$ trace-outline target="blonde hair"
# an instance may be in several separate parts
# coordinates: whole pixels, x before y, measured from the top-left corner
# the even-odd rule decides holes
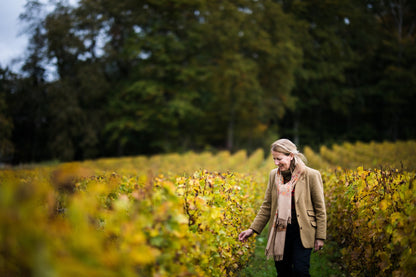
[[[307,161],[306,157],[300,152],[298,150],[296,145],[291,141],[287,139],[279,139],[271,144],[271,151],[278,152],[287,155],[293,154],[295,159],[295,162],[301,162],[306,163]]]

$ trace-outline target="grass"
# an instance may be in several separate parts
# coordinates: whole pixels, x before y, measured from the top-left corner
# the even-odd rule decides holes
[[[340,261],[340,256],[339,249],[335,243],[326,241],[324,249],[317,252],[312,252],[311,261],[310,273],[312,277],[344,277],[348,275],[343,272],[339,263]],[[240,277],[265,277],[276,276],[276,272],[273,259],[267,260],[264,252],[267,242],[267,230],[265,229],[262,233],[256,237],[256,246],[254,254],[246,268],[240,271],[237,276]]]

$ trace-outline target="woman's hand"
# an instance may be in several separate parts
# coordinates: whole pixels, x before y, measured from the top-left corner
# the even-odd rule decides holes
[[[252,235],[254,231],[252,229],[248,229],[240,233],[238,237],[239,241],[243,242],[244,241]]]
[[[324,245],[324,240],[318,239],[315,240],[314,250],[315,252],[322,249]]]

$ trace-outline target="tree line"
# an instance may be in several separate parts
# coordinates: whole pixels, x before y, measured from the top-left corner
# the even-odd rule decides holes
[[[251,150],[266,146],[277,137],[288,137],[300,144],[314,146],[345,141],[403,140],[416,138],[414,123],[416,96],[416,49],[415,44],[416,2],[408,0],[159,0],[81,0],[74,6],[67,1],[52,1],[47,5],[40,1],[28,0],[20,17],[30,38],[20,71],[14,72],[8,67],[0,67],[0,161],[14,163],[50,160],[80,160],[112,156],[223,149],[231,150],[244,149]]]

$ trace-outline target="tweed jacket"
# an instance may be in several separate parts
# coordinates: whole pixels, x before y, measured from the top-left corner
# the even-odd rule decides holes
[[[300,231],[300,235],[302,243],[305,248],[313,248],[316,239],[326,240],[326,230],[327,226],[326,219],[326,212],[322,179],[319,171],[305,166],[305,169],[295,186],[295,208]],[[250,228],[257,233],[260,234],[269,221],[273,222],[277,207],[277,200],[276,169],[271,170],[270,174],[264,200]],[[268,238],[271,230],[269,225]]]

